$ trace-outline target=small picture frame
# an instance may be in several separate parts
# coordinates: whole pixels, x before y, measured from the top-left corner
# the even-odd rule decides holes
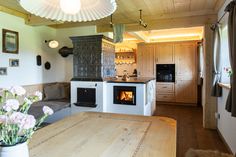
[[[7,68],[5,67],[0,67],[0,75],[7,75]]]
[[[19,67],[19,59],[9,59],[9,66],[12,67]]]
[[[18,32],[13,31],[5,29],[2,29],[2,52],[7,53],[9,53],[18,54],[19,48],[19,37]]]

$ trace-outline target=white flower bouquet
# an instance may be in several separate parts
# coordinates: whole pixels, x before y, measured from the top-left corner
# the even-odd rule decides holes
[[[34,116],[28,114],[28,111],[32,103],[33,103],[42,99],[42,93],[37,91],[34,95],[29,96],[25,96],[26,92],[24,88],[19,86],[15,86],[9,89],[5,89],[0,92],[0,146],[12,146],[17,144],[26,142],[27,140],[31,138],[33,134],[40,126],[43,122],[49,115],[53,114],[53,110],[47,106],[44,106],[43,109],[44,115],[40,118],[37,121]]]

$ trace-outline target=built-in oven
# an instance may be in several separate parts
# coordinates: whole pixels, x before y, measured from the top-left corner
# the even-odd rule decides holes
[[[156,81],[159,82],[175,82],[175,64],[156,64]]]

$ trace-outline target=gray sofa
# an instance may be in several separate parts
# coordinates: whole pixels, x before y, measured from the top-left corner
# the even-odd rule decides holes
[[[49,83],[51,84],[47,84],[43,85],[43,100],[32,104],[30,109],[29,110],[29,114],[34,115],[37,119],[43,115],[43,111],[42,110],[43,106],[48,106],[53,109],[54,113],[53,115],[49,117],[49,122],[53,122],[63,118],[66,116],[70,115],[70,84],[68,83]]]

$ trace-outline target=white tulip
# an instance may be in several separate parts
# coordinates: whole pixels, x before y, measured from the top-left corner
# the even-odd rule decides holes
[[[13,95],[17,95],[20,96],[25,95],[26,91],[23,87],[19,86],[14,86],[9,89],[9,90]]]
[[[44,106],[43,109],[44,114],[47,115],[52,115],[54,112],[50,107],[46,106]]]

